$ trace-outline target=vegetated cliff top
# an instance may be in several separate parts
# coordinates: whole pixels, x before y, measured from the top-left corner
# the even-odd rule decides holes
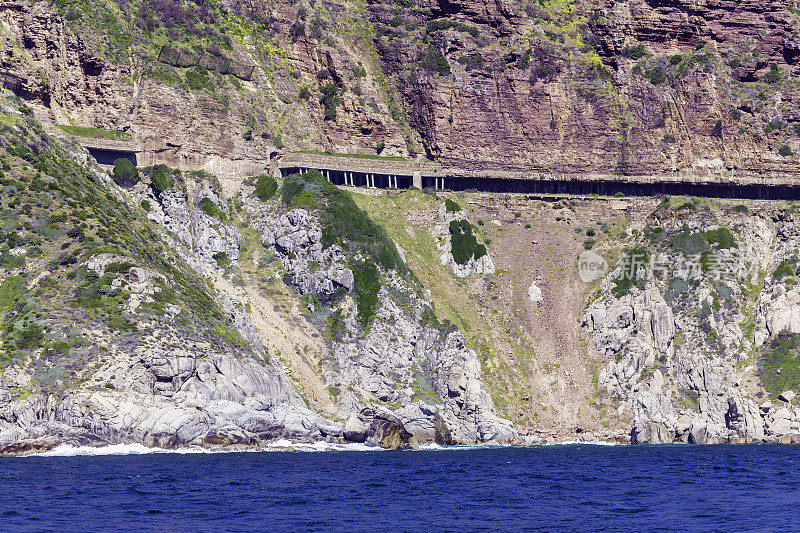
[[[794,3],[722,1],[698,7],[683,1],[658,3],[555,0],[487,5],[468,0],[444,4],[347,0],[326,3],[126,1],[94,2],[59,0],[51,8],[66,20],[68,30],[59,36],[58,19],[29,6],[30,14],[15,15],[12,34],[3,45],[18,61],[1,65],[20,93],[52,113],[55,122],[133,131],[146,149],[179,161],[182,153],[266,164],[265,152],[304,149],[397,156],[424,155],[448,166],[564,173],[727,176],[737,174],[794,174],[800,146],[796,70],[800,49],[795,36],[799,20]],[[87,51],[73,60],[80,66],[55,70],[44,43],[55,38],[75,45],[73,33],[83,37]]]

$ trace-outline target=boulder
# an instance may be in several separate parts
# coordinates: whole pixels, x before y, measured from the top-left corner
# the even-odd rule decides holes
[[[362,443],[366,441],[369,426],[356,414],[352,414],[345,423],[343,431],[343,435],[345,439],[351,442]]]
[[[419,445],[415,437],[404,427],[400,418],[387,409],[377,407],[375,408],[365,408],[360,415],[364,420],[371,420],[366,435],[366,440],[381,447],[389,449],[418,449]]]
[[[709,439],[708,438],[708,432],[707,427],[703,425],[693,424],[689,431],[689,443],[694,444],[707,444]]]

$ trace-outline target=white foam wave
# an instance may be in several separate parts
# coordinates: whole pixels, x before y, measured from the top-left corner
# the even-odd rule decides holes
[[[197,447],[199,448],[187,448],[171,450],[160,448],[155,448],[147,447],[141,444],[135,443],[131,444],[117,444],[100,447],[60,445],[48,451],[36,454],[36,456],[53,457],[88,456],[111,455],[134,455],[158,453],[178,453],[182,454],[193,453],[210,453],[214,451]]]
[[[555,444],[556,445],[580,445],[603,446],[616,446],[621,445],[617,442],[605,441],[563,441]]]
[[[200,447],[191,447],[175,449],[153,448],[136,443],[128,444],[117,444],[99,447],[60,445],[48,451],[34,454],[32,456],[43,457],[100,456],[107,455],[135,455],[159,453],[178,454],[198,454],[248,452],[320,452],[355,451],[359,452],[376,451],[384,451],[384,449],[374,445],[353,443],[337,444],[322,441],[311,443],[299,443],[284,439],[279,439],[259,448],[241,447],[211,449]],[[496,446],[444,446],[436,444],[423,444],[418,451],[429,451],[478,450]],[[620,444],[615,442],[597,441],[564,441],[554,444],[558,446],[581,445],[606,446],[615,446]]]
[[[100,456],[107,455],[135,455],[161,453],[174,454],[197,454],[220,453],[249,452],[314,452],[337,451],[380,451],[384,449],[373,445],[352,443],[344,444],[334,444],[326,442],[304,443],[298,443],[283,439],[279,439],[261,448],[220,448],[212,449],[200,447],[192,447],[173,449],[156,448],[148,447],[138,443],[128,444],[117,444],[100,447],[60,445],[46,452],[31,454],[31,456],[44,457]]]

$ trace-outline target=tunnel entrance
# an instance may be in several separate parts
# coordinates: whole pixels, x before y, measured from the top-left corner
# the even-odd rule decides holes
[[[90,147],[86,147],[87,150],[94,159],[101,165],[113,165],[114,161],[121,158],[129,159],[128,160],[135,165],[137,164],[136,152],[120,150]]]

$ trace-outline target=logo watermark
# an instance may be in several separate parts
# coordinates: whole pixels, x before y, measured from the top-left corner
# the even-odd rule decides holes
[[[685,255],[679,254],[651,254],[644,251],[634,251],[623,256],[614,271],[616,279],[644,279],[650,275],[662,279],[670,277],[681,278],[685,280],[697,280],[706,278],[718,281],[726,278],[744,281],[753,277],[758,265],[748,264],[739,257],[711,252]],[[578,258],[578,275],[583,282],[590,283],[606,276],[609,270],[607,261],[600,255],[591,251],[585,251]]]
[[[608,262],[600,255],[591,251],[584,251],[579,255],[578,262],[578,274],[580,279],[585,283],[589,283],[602,278],[606,275],[608,268]]]

